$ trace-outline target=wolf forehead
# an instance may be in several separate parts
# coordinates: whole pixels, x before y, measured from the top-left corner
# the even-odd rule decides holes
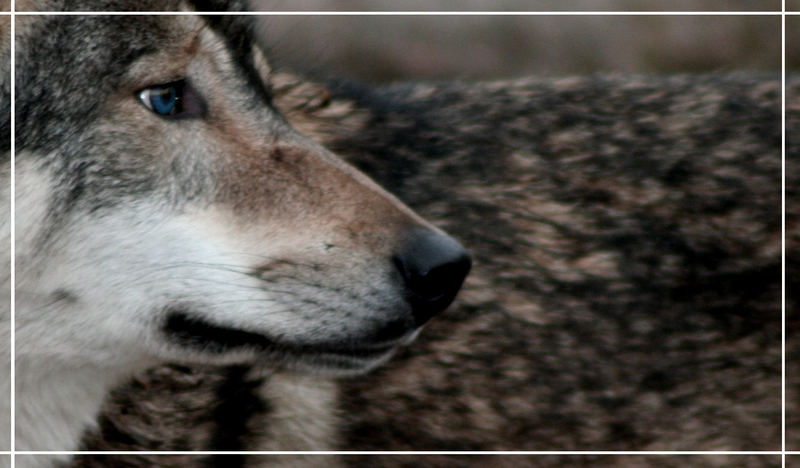
[[[226,53],[231,55],[240,74],[251,82],[259,75],[253,64],[252,18],[244,16],[209,16],[191,15],[171,16],[143,15],[139,16],[91,15],[44,16],[18,16],[16,32],[16,147],[21,150],[34,150],[41,154],[56,150],[78,132],[92,125],[93,121],[103,116],[104,104],[127,84],[133,84],[132,68],[142,57],[162,53],[161,62],[180,63],[199,51],[189,47],[194,37],[208,29],[214,31],[225,44]],[[182,11],[198,9],[219,10],[213,2],[123,2],[119,1],[77,2],[46,2],[37,10],[94,11]],[[259,81],[254,89],[259,92],[264,90]],[[159,84],[142,81],[139,86]]]

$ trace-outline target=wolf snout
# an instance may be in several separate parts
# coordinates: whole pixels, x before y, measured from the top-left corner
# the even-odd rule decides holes
[[[394,257],[394,261],[404,281],[407,299],[412,308],[415,325],[420,326],[451,304],[471,268],[472,261],[466,250],[454,238],[429,230],[418,230],[411,235],[403,251]]]

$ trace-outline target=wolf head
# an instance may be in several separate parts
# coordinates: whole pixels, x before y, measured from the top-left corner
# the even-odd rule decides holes
[[[425,323],[452,301],[470,267],[470,257],[456,241],[430,225],[367,178],[294,130],[271,105],[267,62],[249,40],[249,28],[238,18],[223,16],[19,16],[17,24],[16,72],[17,262],[17,360],[22,364],[43,359],[67,364],[119,366],[152,361],[232,362],[244,359],[334,375],[363,372],[386,360],[398,345],[408,343]],[[49,9],[74,8],[58,2],[49,2]]]

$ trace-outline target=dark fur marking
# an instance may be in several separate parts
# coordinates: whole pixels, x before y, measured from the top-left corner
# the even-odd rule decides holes
[[[246,78],[249,90],[258,98],[253,100],[253,106],[265,105],[277,114],[277,110],[273,106],[269,90],[265,88],[264,82],[255,68],[252,59],[252,49],[255,44],[253,30],[255,24],[251,16],[221,15],[203,16],[207,24],[225,40],[229,50]],[[244,5],[240,2],[222,2],[214,0],[193,0],[193,4],[198,11],[244,11]]]
[[[233,328],[220,326],[208,322],[200,318],[191,316],[186,310],[174,309],[168,312],[163,329],[164,333],[175,342],[181,345],[202,351],[217,354],[239,349],[247,348],[265,353],[274,353],[285,356],[296,356],[322,354],[348,355],[354,357],[369,357],[381,354],[388,351],[389,347],[361,348],[354,348],[352,342],[348,341],[338,342],[334,341],[322,344],[313,344],[279,343],[259,334]],[[375,335],[368,338],[379,343],[386,338],[383,330],[379,330]],[[395,326],[395,322],[390,322],[387,326],[391,331]],[[365,338],[366,346],[370,343]]]
[[[232,451],[238,451],[247,449],[243,442],[247,437],[251,430],[248,424],[253,414],[263,414],[269,411],[268,403],[259,398],[256,394],[257,388],[265,382],[261,379],[248,379],[249,366],[232,366],[227,369],[227,375],[217,390],[219,404],[212,413],[216,429],[210,441],[209,450]],[[206,460],[206,468],[235,468],[245,466],[246,458],[241,455],[215,455]]]
[[[235,349],[251,347],[255,349],[268,350],[275,350],[278,345],[262,335],[231,328],[214,325],[180,310],[173,310],[168,313],[163,329],[170,338],[184,346],[212,353],[223,353]]]

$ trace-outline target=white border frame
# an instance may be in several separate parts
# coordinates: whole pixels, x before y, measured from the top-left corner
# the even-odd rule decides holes
[[[786,0],[781,0],[781,11],[560,11],[264,11],[235,13],[244,16],[438,16],[446,15],[457,16],[781,16],[781,154],[782,167],[781,182],[781,242],[782,248],[781,263],[782,353],[781,388],[781,450],[771,451],[502,451],[16,451],[15,445],[15,214],[15,45],[15,16],[42,15],[96,15],[100,16],[185,15],[230,15],[230,12],[168,12],[158,11],[122,12],[15,12],[15,0],[11,0],[11,12],[0,12],[0,16],[11,17],[11,118],[11,158],[10,205],[12,216],[10,221],[11,257],[10,261],[11,335],[11,378],[10,451],[0,451],[0,456],[11,456],[11,468],[15,468],[16,455],[267,455],[499,455],[675,455],[748,455],[781,456],[781,465],[786,467],[786,455],[800,455],[800,451],[788,451],[786,445],[786,273],[785,243],[786,175],[785,169],[786,137],[785,117],[786,107],[786,16],[800,16],[800,11],[786,12]]]

